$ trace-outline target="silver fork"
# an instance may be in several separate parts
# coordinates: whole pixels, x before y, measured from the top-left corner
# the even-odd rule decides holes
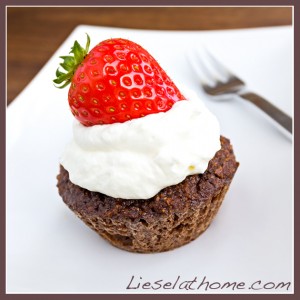
[[[285,129],[292,134],[292,118],[261,96],[249,91],[245,91],[246,84],[229,70],[212,55],[207,49],[203,48],[205,55],[205,60],[200,58],[200,57],[196,52],[196,63],[199,67],[198,69],[195,65],[195,61],[190,61],[192,64],[194,69],[201,73],[201,85],[206,93],[212,96],[217,96],[235,94],[257,106]]]

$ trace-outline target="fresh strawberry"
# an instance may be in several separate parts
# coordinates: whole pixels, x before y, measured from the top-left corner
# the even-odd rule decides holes
[[[88,53],[90,39],[87,34],[87,43],[85,49],[81,47],[76,40],[73,46],[71,52],[74,56],[62,56],[63,62],[59,65],[68,72],[64,73],[57,69],[55,83],[61,84],[60,89],[71,83],[68,95],[69,104],[73,114],[83,125],[88,126],[99,124],[109,124],[119,122],[123,122],[155,113],[168,111],[176,101],[185,99],[176,86],[157,62],[147,51],[137,44],[128,40],[119,38],[106,40],[98,44]]]

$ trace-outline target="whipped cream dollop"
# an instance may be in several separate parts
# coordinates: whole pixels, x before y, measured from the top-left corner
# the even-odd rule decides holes
[[[220,148],[220,130],[218,121],[214,115],[206,108],[204,104],[195,93],[189,91],[185,93],[187,100],[179,101],[168,111],[150,115],[122,123],[85,127],[75,119],[73,126],[74,138],[67,146],[61,158],[61,164],[69,173],[70,180],[75,184],[91,191],[99,192],[116,198],[131,199],[147,199],[152,197],[165,187],[177,184],[184,180],[188,175],[204,173],[208,166],[209,162]]]

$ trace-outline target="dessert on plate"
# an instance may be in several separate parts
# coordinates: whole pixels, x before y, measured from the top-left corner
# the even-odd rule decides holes
[[[89,52],[90,39],[87,35],[87,45],[83,49],[76,40],[69,56],[62,56],[63,61],[60,65],[65,71],[57,70],[55,82],[60,88],[70,84],[68,99],[71,110],[75,118],[73,126],[73,139],[67,146],[61,158],[57,185],[59,193],[66,204],[74,213],[92,229],[113,245],[125,250],[142,253],[167,251],[189,243],[205,231],[217,213],[239,164],[236,160],[229,140],[221,135],[218,120],[205,106],[194,92],[183,89],[183,94],[153,57],[137,43],[121,38],[113,38],[100,42]]]

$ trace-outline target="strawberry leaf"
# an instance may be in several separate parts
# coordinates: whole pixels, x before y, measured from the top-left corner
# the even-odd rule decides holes
[[[59,67],[56,71],[56,77],[53,81],[56,85],[57,88],[64,88],[70,83],[75,72],[78,67],[82,62],[87,54],[89,50],[90,42],[90,38],[88,34],[87,35],[87,40],[85,48],[84,48],[76,41],[75,40],[74,44],[71,49],[70,54],[74,54],[73,55],[65,56],[60,56],[60,57],[64,61],[59,65],[67,72],[65,73],[59,70]],[[62,84],[61,87],[57,85]]]
[[[61,56],[60,58],[64,59],[63,63],[60,64],[61,67],[67,71],[69,71],[73,69],[75,65],[75,62],[74,57],[70,56]]]

